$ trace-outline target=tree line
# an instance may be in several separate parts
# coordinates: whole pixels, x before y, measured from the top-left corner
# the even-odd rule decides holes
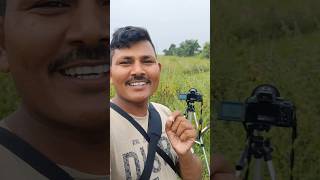
[[[206,42],[203,47],[202,49],[198,42],[198,40],[194,40],[190,39],[191,40],[186,40],[180,43],[179,46],[175,45],[176,44],[171,44],[168,49],[164,49],[163,51],[165,56],[172,56],[187,57],[200,55],[198,56],[205,58],[210,58],[210,42]]]

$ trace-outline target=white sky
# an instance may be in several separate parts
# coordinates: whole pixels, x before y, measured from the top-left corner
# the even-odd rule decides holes
[[[110,27],[110,32],[113,33],[117,28],[130,25],[135,26],[145,27],[149,32],[157,51],[161,54],[163,49],[167,49],[173,43],[177,45],[187,39],[197,39],[201,47],[206,42],[210,40],[210,0],[111,0]]]

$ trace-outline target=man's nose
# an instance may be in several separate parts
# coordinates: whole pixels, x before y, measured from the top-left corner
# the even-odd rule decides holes
[[[136,76],[146,75],[145,74],[145,70],[143,66],[144,65],[139,62],[135,62],[137,63],[134,63],[131,71],[131,75]]]
[[[102,42],[108,44],[109,42],[109,35],[110,31],[109,28],[110,24],[109,19],[109,14],[110,10],[107,11],[103,8],[98,6],[95,1],[78,1],[83,3],[78,6],[77,10],[75,10],[71,19],[68,31],[66,37],[68,42],[74,45],[79,45],[94,46]]]

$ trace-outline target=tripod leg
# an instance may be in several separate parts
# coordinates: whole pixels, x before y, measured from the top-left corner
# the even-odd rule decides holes
[[[205,147],[203,143],[202,137],[200,137],[200,140],[201,144],[200,144],[202,151],[204,155],[205,160],[208,172],[209,176],[210,174],[210,167],[207,156],[205,149]]]
[[[261,165],[262,167],[262,158],[257,158],[259,159],[255,159],[254,168],[253,180],[263,180],[263,174]]]
[[[265,154],[264,155],[264,159],[267,165],[269,173],[271,180],[276,180],[276,175],[272,160],[272,156],[271,154],[273,150],[273,148],[271,146],[270,139],[266,139],[268,140],[265,140],[264,145],[264,150]]]
[[[252,160],[251,156],[250,154],[247,158],[247,168],[245,173],[244,180],[248,180],[249,175],[250,171],[251,160]]]
[[[205,134],[210,128],[210,126],[208,124],[206,127],[201,130],[201,135]]]
[[[268,168],[271,179],[272,180],[276,180],[276,176],[275,171],[272,160],[267,160],[269,161],[266,161]]]
[[[199,143],[197,143],[201,146],[202,152],[204,156],[207,169],[209,176],[210,174],[210,167],[206,151],[205,152],[205,147],[203,141],[203,139],[200,135],[199,137]],[[194,112],[190,112],[189,110],[188,115],[188,119],[192,124],[193,119],[194,120],[196,127],[197,130],[199,128],[199,124],[196,118],[196,113]]]
[[[195,121],[196,127],[197,130],[199,128],[199,124],[197,120],[196,113],[195,112],[191,113],[194,115],[192,116],[194,121]]]
[[[248,156],[248,152],[249,146],[247,145],[246,144],[245,148],[242,153],[238,162],[236,166],[236,177],[239,178],[240,178],[241,174],[243,170],[246,165],[247,161],[246,163]]]

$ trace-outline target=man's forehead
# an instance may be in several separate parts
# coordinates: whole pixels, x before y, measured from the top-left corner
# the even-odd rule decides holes
[[[125,47],[113,50],[113,57],[119,58],[128,57],[136,57],[140,58],[147,57],[151,57],[155,58],[156,57],[155,52],[150,42],[146,41],[141,41],[143,42],[140,42],[130,45],[130,47]]]

